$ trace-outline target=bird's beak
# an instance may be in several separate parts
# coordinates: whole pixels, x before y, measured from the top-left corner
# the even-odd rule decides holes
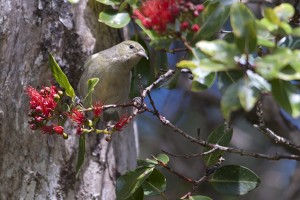
[[[136,53],[139,55],[145,57],[148,61],[148,57],[145,51],[144,50],[140,50]]]

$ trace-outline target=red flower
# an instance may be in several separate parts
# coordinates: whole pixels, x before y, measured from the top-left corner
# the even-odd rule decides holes
[[[148,29],[152,29],[160,33],[166,31],[167,24],[176,22],[175,21],[175,20],[179,13],[179,5],[177,0],[149,0],[143,2],[141,7],[137,10],[134,11],[134,16],[141,20],[142,24]]]
[[[191,28],[191,29],[193,32],[197,32],[200,28],[201,27],[197,24],[194,24]]]
[[[130,117],[126,117],[124,114],[116,124],[115,123],[114,129],[118,131],[121,131],[123,127],[127,124]]]
[[[30,99],[30,109],[34,110],[37,113],[41,114],[42,117],[46,118],[50,118],[51,116],[51,114],[55,109],[57,105],[57,104],[54,98],[57,94],[57,91],[55,86],[47,87],[45,87],[39,92],[34,88],[30,86],[26,88],[26,92]]]
[[[103,108],[103,104],[99,101],[95,103],[93,107],[93,111],[95,116],[98,117],[101,115]]]
[[[78,111],[76,108],[74,108],[71,113],[67,114],[67,116],[71,118],[71,120],[75,122],[79,125],[82,125],[84,123],[85,117],[83,113],[83,112]]]
[[[63,134],[64,130],[65,129],[61,126],[54,126],[53,129],[53,131],[59,135]]]

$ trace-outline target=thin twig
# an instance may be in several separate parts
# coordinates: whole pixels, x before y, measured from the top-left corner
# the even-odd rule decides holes
[[[196,182],[196,181],[186,177],[174,170],[168,166],[164,163],[159,160],[153,156],[151,157],[156,160],[160,166],[161,166],[170,172],[174,174],[180,178],[188,182],[193,184],[194,185],[198,184]]]
[[[265,126],[265,124],[263,116],[263,109],[262,102],[260,101],[258,101],[256,111],[256,113],[258,117],[259,121],[259,125],[254,124],[253,126],[257,128],[263,133],[271,139],[276,143],[279,143],[284,145],[288,147],[298,151],[300,152],[300,146],[287,139],[276,134],[271,130]]]

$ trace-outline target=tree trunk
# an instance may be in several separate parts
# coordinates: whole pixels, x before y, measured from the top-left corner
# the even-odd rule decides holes
[[[68,140],[55,136],[44,135],[38,131],[34,132],[29,129],[27,113],[29,108],[28,99],[24,92],[24,87],[31,85],[35,87],[52,83],[50,71],[47,65],[49,52],[53,54],[61,67],[70,79],[71,84],[76,88],[84,61],[91,53],[107,48],[121,40],[120,33],[101,24],[96,20],[99,13],[99,5],[93,1],[81,0],[79,4],[72,5],[59,0],[39,0],[35,1],[7,0],[0,0],[0,7],[0,107],[0,161],[1,165],[0,176],[0,199],[115,199],[115,181],[118,175],[123,173],[135,166],[137,154],[136,139],[132,126],[127,126],[124,132],[114,135],[111,142],[107,142],[103,137],[87,136],[87,150],[85,162],[78,179],[75,178],[75,169],[78,145],[78,136],[70,135]]]

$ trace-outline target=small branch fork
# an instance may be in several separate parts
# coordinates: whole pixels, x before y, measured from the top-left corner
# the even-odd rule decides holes
[[[270,160],[276,160],[287,159],[300,161],[300,155],[286,154],[274,153],[276,154],[267,154],[248,151],[246,150],[223,146],[216,144],[209,143],[205,141],[200,138],[196,138],[190,135],[174,125],[160,113],[156,107],[154,102],[151,96],[151,91],[155,88],[161,83],[164,82],[175,74],[175,70],[168,70],[155,81],[147,87],[143,88],[140,81],[139,85],[141,96],[135,98],[132,102],[128,104],[114,105],[105,105],[103,109],[107,109],[119,107],[130,107],[130,106],[135,108],[132,115],[128,118],[128,123],[139,114],[146,112],[149,112],[156,116],[162,124],[172,129],[176,133],[180,134],[186,139],[203,147],[209,147],[212,149],[210,151],[198,154],[188,155],[178,155],[175,157],[187,157],[185,158],[201,156],[212,153],[217,150],[241,155],[242,156],[246,156]],[[256,127],[273,140],[277,143],[283,144],[300,152],[300,146],[284,138],[277,135],[272,131],[265,126],[262,116],[262,109],[260,101],[258,104],[257,112],[259,119],[259,125],[253,125]],[[148,97],[152,108],[150,110],[144,102],[146,97]],[[170,155],[170,153],[164,152]],[[141,78],[139,75],[139,79]]]
[[[241,155],[242,156],[246,156],[270,160],[276,160],[287,159],[300,161],[300,155],[286,154],[274,153],[276,154],[270,154],[258,153],[236,148],[223,146],[216,144],[209,143],[205,141],[200,138],[196,138],[190,135],[174,125],[159,112],[155,105],[150,92],[155,88],[161,83],[164,82],[175,74],[175,70],[168,70],[155,81],[147,87],[143,88],[140,81],[139,85],[141,96],[137,97],[131,102],[126,104],[114,105],[107,105],[103,106],[103,109],[107,109],[121,107],[133,107],[135,108],[132,115],[128,118],[128,123],[139,114],[146,112],[149,112],[156,116],[162,124],[172,129],[176,133],[180,134],[186,139],[203,147],[209,147],[212,149],[210,151],[198,154],[188,155],[178,155],[175,157],[185,157],[185,158],[201,156],[212,153],[217,150]],[[300,152],[300,146],[295,144],[289,140],[275,134],[275,133],[265,126],[262,115],[262,107],[259,101],[257,108],[257,113],[259,120],[259,125],[253,125],[256,127],[262,132],[275,142],[282,144],[296,150]],[[144,102],[146,97],[148,97],[152,108],[150,110]],[[171,153],[164,152],[170,155]]]

